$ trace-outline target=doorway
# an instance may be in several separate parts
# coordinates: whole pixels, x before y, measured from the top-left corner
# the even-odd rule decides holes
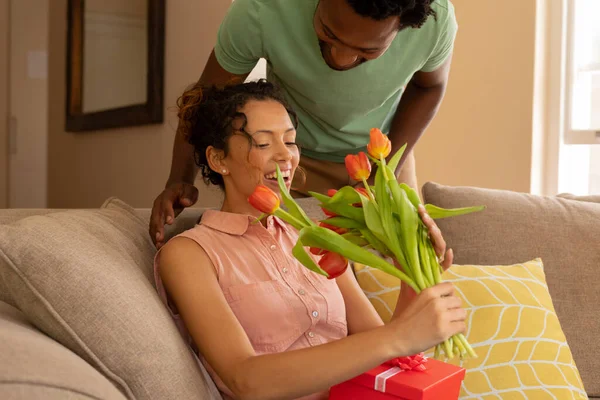
[[[9,121],[8,116],[8,107],[9,95],[8,91],[9,77],[9,0],[0,0],[0,208],[7,208],[8,204],[8,128]]]
[[[45,208],[47,203],[47,166],[48,130],[48,69],[47,65],[49,22],[49,0],[0,0],[0,170],[0,208]]]

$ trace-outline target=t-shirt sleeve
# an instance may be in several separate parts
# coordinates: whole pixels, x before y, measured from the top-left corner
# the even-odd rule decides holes
[[[440,33],[439,33],[436,45],[433,51],[423,67],[420,70],[424,72],[430,72],[434,71],[444,64],[452,52],[456,35],[458,28],[453,5],[448,0],[448,7],[447,12],[437,17],[440,18]]]
[[[224,69],[233,74],[241,75],[249,73],[255,66],[261,57],[264,57],[263,48],[262,34],[257,0],[234,0],[220,26],[215,47],[215,55],[219,63]]]

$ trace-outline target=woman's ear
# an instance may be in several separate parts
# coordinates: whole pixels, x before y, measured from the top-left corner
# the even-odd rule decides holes
[[[215,172],[222,175],[226,175],[229,171],[227,167],[227,163],[225,159],[225,155],[223,150],[217,149],[210,145],[206,150],[206,156],[208,163],[209,167]]]

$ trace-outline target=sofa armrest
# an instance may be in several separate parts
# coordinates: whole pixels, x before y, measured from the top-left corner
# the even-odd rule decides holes
[[[0,302],[0,353],[2,357],[0,364],[0,398],[13,400],[32,399],[44,399],[48,400],[69,399],[77,400],[81,399],[126,400],[122,393],[96,370],[75,354],[33,327],[21,312],[6,303]]]

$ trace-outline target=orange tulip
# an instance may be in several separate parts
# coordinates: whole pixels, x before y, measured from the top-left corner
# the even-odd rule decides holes
[[[350,154],[346,156],[345,161],[345,165],[348,173],[351,178],[357,181],[362,181],[368,179],[370,175],[371,171],[371,165],[366,154],[363,152],[361,152],[356,155]]]
[[[265,185],[258,185],[248,200],[251,205],[259,211],[266,214],[273,214],[280,206],[280,200],[278,195]]]
[[[386,157],[390,154],[391,150],[391,142],[387,136],[382,133],[380,129],[376,128],[372,128],[370,131],[370,141],[367,147],[368,153],[373,157],[379,160]]]
[[[318,263],[321,268],[328,274],[328,279],[333,279],[339,276],[345,272],[348,266],[348,260],[339,254],[331,252],[329,252],[322,256]]]

